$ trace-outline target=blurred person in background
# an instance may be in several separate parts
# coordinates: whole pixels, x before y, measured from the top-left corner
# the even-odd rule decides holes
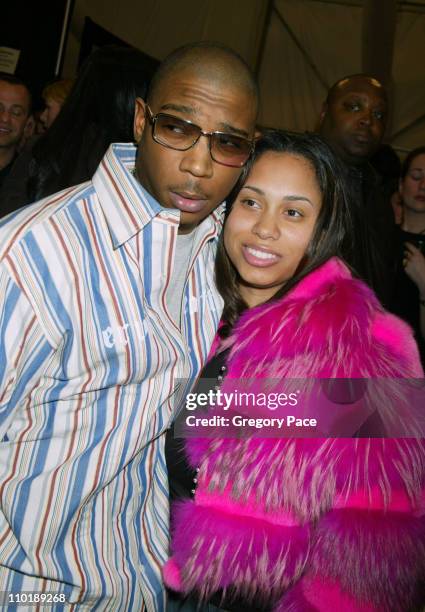
[[[0,73],[0,188],[10,172],[17,155],[27,125],[31,116],[32,97],[29,89],[25,83],[19,78],[13,75],[4,73]]]
[[[391,310],[407,321],[414,329],[421,355],[422,363],[425,363],[425,145],[411,151],[402,164],[399,192],[402,206],[402,218],[401,225],[397,228],[396,247],[397,265],[395,279],[395,289]]]
[[[344,163],[353,198],[353,210],[359,230],[358,235],[348,237],[347,252],[351,251],[349,262],[369,285],[373,288],[384,305],[388,305],[392,292],[393,263],[391,246],[393,242],[394,218],[382,180],[369,161],[378,150],[384,136],[388,110],[388,103],[386,90],[378,80],[366,74],[355,74],[340,79],[330,89],[320,115],[319,133],[325,138]]]
[[[81,183],[90,179],[110,144],[114,142],[134,142],[133,127],[136,97],[144,98],[154,69],[152,60],[135,48],[110,45],[95,50],[84,62],[78,74],[73,87],[59,113],[48,129],[37,141],[27,155],[17,160],[7,183],[0,191],[0,217],[25,205],[68,187]]]
[[[112,45],[102,47],[96,50],[86,59],[79,72],[73,88],[54,123],[34,148],[33,153],[34,162],[31,166],[28,187],[29,201],[37,200],[67,187],[78,184],[90,179],[111,142],[134,142],[133,127],[136,97],[146,97],[147,87],[154,69],[143,53],[134,48],[121,47]]]
[[[40,115],[39,119],[45,130],[49,129],[59,113],[64,103],[72,88],[74,81],[70,79],[63,79],[50,83],[44,87],[42,95],[45,105],[43,112]]]

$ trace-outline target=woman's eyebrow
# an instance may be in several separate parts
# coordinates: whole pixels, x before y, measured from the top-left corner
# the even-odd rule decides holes
[[[290,194],[292,195],[287,195],[282,198],[286,201],[304,201],[308,203],[312,206],[313,206],[313,204],[311,200],[305,196],[300,195],[296,194]]]
[[[308,203],[312,206],[313,206],[313,204],[311,200],[305,196],[298,194],[290,194],[282,197],[283,200],[286,201],[292,202],[293,201],[304,201]],[[259,188],[254,186],[248,185],[244,185],[241,190],[242,191],[243,189],[247,189],[251,190],[260,195],[264,196],[266,194]]]
[[[260,195],[265,195],[263,191],[259,188],[254,186],[247,185],[243,185],[242,189],[249,189]]]

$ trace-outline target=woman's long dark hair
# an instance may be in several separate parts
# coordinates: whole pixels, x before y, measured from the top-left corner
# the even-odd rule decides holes
[[[277,291],[272,300],[279,299],[294,287],[301,279],[335,255],[345,259],[345,252],[353,231],[350,200],[343,167],[326,142],[316,134],[305,133],[301,134],[275,130],[265,130],[256,144],[255,151],[237,184],[227,200],[226,213],[227,218],[237,197],[253,166],[260,157],[267,152],[286,153],[307,161],[313,169],[322,195],[322,204],[312,237],[304,257],[294,275],[282,288]],[[224,301],[223,319],[226,324],[219,330],[222,337],[226,336],[247,305],[240,295],[238,275],[225,250],[223,232],[219,242],[215,269],[217,286]]]
[[[33,158],[27,190],[30,201],[39,199],[69,186],[75,185],[90,179],[109,145],[114,142],[130,142],[134,141],[133,130],[134,111],[136,97],[145,97],[148,85],[155,69],[156,62],[135,48],[110,45],[95,50],[84,62],[79,72],[75,83],[54,123],[33,147]]]

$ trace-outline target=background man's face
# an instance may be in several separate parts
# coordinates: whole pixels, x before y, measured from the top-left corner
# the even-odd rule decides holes
[[[29,109],[30,101],[28,93],[24,86],[13,84],[0,80],[0,148],[10,148],[17,147],[23,135],[26,124],[29,117]]]
[[[139,99],[136,106],[135,135],[139,145],[136,170],[139,181],[163,207],[181,210],[180,231],[189,232],[212,212],[227,196],[235,184],[242,170],[241,168],[228,167],[213,161],[210,155],[208,138],[201,136],[196,145],[185,151],[173,150],[155,142],[152,137],[152,127],[145,111],[145,103]],[[256,115],[256,104],[249,94],[230,83],[216,83],[188,69],[181,69],[168,77],[159,85],[149,105],[153,114],[164,112],[195,123],[205,132],[222,131],[253,138]]]
[[[364,78],[354,78],[347,81],[340,87],[322,113],[321,133],[330,143],[346,162],[351,164],[362,163],[376,151],[382,140],[385,130],[387,110],[386,98],[381,87],[375,86],[372,81]]]

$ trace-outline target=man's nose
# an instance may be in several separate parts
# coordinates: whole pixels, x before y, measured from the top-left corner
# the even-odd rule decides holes
[[[369,113],[364,113],[360,118],[360,124],[363,125],[371,125],[372,121],[372,119]]]
[[[359,119],[360,124],[364,126],[369,126],[372,124],[373,120],[373,116],[371,111],[366,109],[362,113]]]
[[[0,121],[3,123],[9,123],[11,115],[9,111],[7,109],[3,108],[4,109],[0,109]]]
[[[211,178],[213,175],[213,165],[214,163],[211,157],[209,146],[209,137],[203,136],[201,135],[199,139],[194,146],[187,150],[182,152],[182,157],[180,165],[180,169],[197,177]]]

